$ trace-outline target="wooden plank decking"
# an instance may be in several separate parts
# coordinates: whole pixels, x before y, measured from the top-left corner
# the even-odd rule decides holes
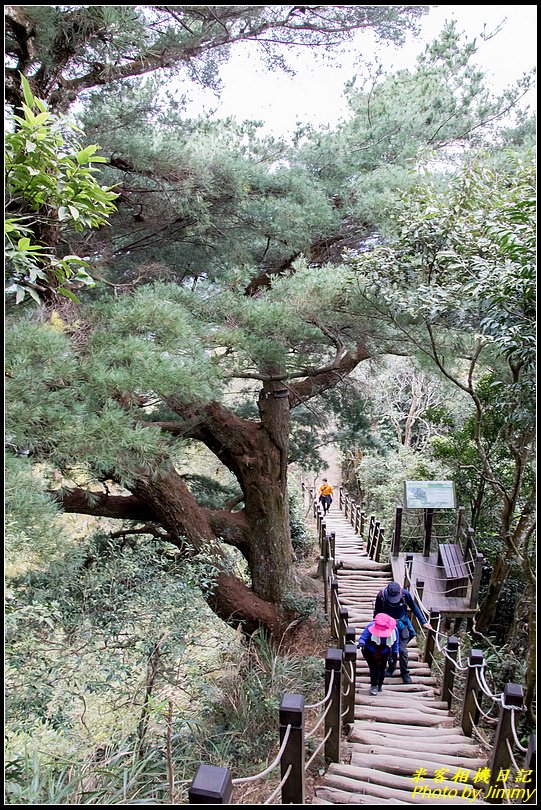
[[[440,697],[437,680],[422,660],[414,639],[410,644],[410,669],[414,683],[405,685],[398,674],[385,680],[383,692],[373,697],[368,694],[369,686],[368,668],[359,651],[357,658],[357,680],[355,719],[348,736],[348,762],[331,764],[324,778],[324,785],[316,789],[315,804],[486,804],[475,797],[483,783],[474,782],[477,769],[487,767],[487,761],[481,756],[477,745],[464,734]],[[326,531],[336,533],[335,559],[338,564],[339,597],[341,605],[348,608],[349,624],[356,627],[357,636],[373,617],[373,607],[376,593],[393,579],[402,581],[404,560],[400,572],[388,563],[374,563],[366,554],[362,540],[337,508],[333,508],[326,518]],[[418,567],[412,576],[425,579],[425,594],[427,578]],[[425,778],[415,781],[412,777],[421,767]]]
[[[476,610],[469,607],[470,601],[469,595],[461,596],[446,595],[446,580],[442,565],[438,565],[437,553],[432,552],[428,557],[424,557],[422,553],[414,553],[410,555],[413,559],[411,581],[414,582],[419,579],[424,581],[423,602],[426,607],[439,611],[443,616],[464,617],[474,617]],[[392,573],[392,580],[402,583],[404,579],[406,553],[401,553],[396,557],[391,557]]]

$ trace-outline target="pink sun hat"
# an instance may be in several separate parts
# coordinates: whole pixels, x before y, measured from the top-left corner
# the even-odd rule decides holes
[[[378,613],[375,617],[370,631],[372,635],[383,637],[388,637],[395,628],[397,623],[395,619],[384,613]]]

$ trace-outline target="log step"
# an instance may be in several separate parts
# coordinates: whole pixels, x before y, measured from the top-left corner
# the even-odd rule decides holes
[[[352,749],[351,756],[351,765],[366,766],[369,759],[370,767],[380,770],[411,778],[417,769],[422,768],[426,770],[425,778],[433,778],[440,772],[443,767],[436,750],[433,755],[425,754],[414,763],[405,757],[402,748],[399,756],[384,754],[371,754],[367,757],[366,753],[359,753]],[[477,760],[468,759],[466,769],[475,769],[486,766],[486,759],[478,758]],[[462,766],[458,764],[457,769]]]
[[[368,781],[348,778],[344,776],[329,774],[326,780],[330,787],[343,791],[349,791],[355,795],[372,798],[370,803],[374,803],[374,799],[381,799],[401,803],[416,804],[427,803],[427,796],[415,792],[416,784],[412,781],[409,786],[404,785],[402,789],[387,786]],[[485,803],[477,801],[472,801],[472,789],[462,784],[455,784],[453,789],[457,792],[450,798],[441,795],[443,789],[439,788],[438,798],[433,800],[436,804],[460,804]]]

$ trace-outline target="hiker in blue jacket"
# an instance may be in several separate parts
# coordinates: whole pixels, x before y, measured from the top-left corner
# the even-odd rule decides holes
[[[357,647],[361,649],[370,671],[370,695],[376,695],[381,692],[385,675],[385,671],[390,655],[398,655],[399,643],[398,636],[396,632],[396,619],[380,612],[371,623],[364,629],[359,638]]]
[[[394,618],[397,623],[397,633],[399,637],[399,652],[398,656],[401,676],[404,683],[413,683],[408,670],[408,643],[416,634],[408,614],[408,610],[412,611],[423,627],[430,630],[431,626],[426,620],[409,591],[401,587],[399,583],[393,582],[378,593],[375,601],[374,616],[380,613],[384,613]],[[392,676],[396,668],[397,656],[393,654],[389,659],[389,664],[385,675]]]

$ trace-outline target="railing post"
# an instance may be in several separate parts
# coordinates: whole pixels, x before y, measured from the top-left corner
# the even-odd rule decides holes
[[[355,509],[355,513],[354,530],[356,534],[359,534],[360,518],[361,508],[359,504],[357,504]]]
[[[424,538],[423,557],[429,557],[430,553],[430,547],[432,531],[433,516],[434,510],[432,509],[424,509],[424,515],[425,519],[424,524],[425,531],[424,534]]]
[[[421,602],[424,590],[424,581],[416,577],[415,584],[415,588],[417,596],[417,602]],[[412,615],[411,620],[415,630],[419,633],[421,628],[420,622],[415,615]]]
[[[407,553],[405,559],[404,574],[403,585],[404,589],[409,590],[410,588],[412,572],[413,560],[413,554]]]
[[[335,532],[331,532],[329,536],[330,546],[330,555],[334,561],[335,557],[336,536]]]
[[[343,489],[341,485],[339,488],[339,508],[342,512],[343,506],[344,497],[343,494]]]
[[[457,508],[457,515],[455,537],[455,543],[460,544],[462,527],[465,519],[465,507],[461,506]]]
[[[356,681],[356,672],[357,648],[355,643],[346,643],[344,647],[344,679],[344,688],[346,693],[344,701],[346,705],[343,720],[343,724],[352,724],[354,719]]]
[[[370,555],[371,559],[374,559],[374,556],[377,543],[377,540],[381,527],[380,521],[376,521],[374,525],[374,530],[372,536],[371,554]]]
[[[473,725],[477,723],[479,718],[479,711],[476,706],[479,701],[480,685],[476,673],[476,669],[484,666],[484,660],[483,651],[476,649],[471,649],[469,657],[461,719],[461,726],[464,734],[472,737]]]
[[[343,649],[345,642],[345,636],[347,625],[348,627],[349,619],[348,609],[344,607],[339,607],[339,627],[338,646]]]
[[[474,528],[468,527],[466,535],[465,545],[463,555],[465,563],[469,563],[469,559],[472,555],[472,550],[474,546],[474,541],[475,533]]]
[[[494,795],[487,798],[490,803],[502,803],[503,798],[497,795],[497,788],[504,785],[499,779],[500,771],[509,769],[511,765],[511,757],[508,749],[507,742],[513,743],[512,724],[513,720],[512,713],[515,709],[523,709],[524,690],[520,684],[506,683],[504,689],[497,728],[494,742],[492,755],[489,763],[490,773],[490,781],[489,788],[494,789]]]
[[[335,576],[331,577],[330,586],[331,592],[330,599],[331,629],[331,635],[333,639],[339,639],[338,613],[339,609],[338,590],[338,580]]]
[[[375,548],[373,559],[377,562],[380,562],[381,549],[384,537],[384,529],[380,527],[377,537],[377,542]]]
[[[393,535],[392,548],[391,552],[393,557],[397,557],[399,555],[401,536],[401,527],[402,523],[403,507],[397,505],[395,516],[395,525]]]
[[[333,682],[329,698],[331,705],[325,717],[325,756],[326,762],[338,762],[340,757],[341,714],[342,672],[343,650],[336,648],[329,648],[327,652],[325,663],[325,695],[329,692],[331,677],[334,672]]]
[[[379,532],[380,522],[376,520],[374,516],[371,516],[370,528],[369,533],[367,545],[367,552],[370,559],[373,559],[377,533]]]
[[[326,532],[326,521],[322,518],[320,522],[319,535],[320,549],[322,546],[324,536],[325,538]]]
[[[441,699],[447,702],[449,710],[451,709],[452,697],[452,691],[454,683],[456,671],[455,663],[457,658],[459,643],[457,636],[449,636],[447,642],[443,678],[443,683]]]
[[[373,535],[375,524],[375,516],[371,515],[369,522],[367,537],[367,541],[366,548],[368,555],[370,556]]]
[[[366,514],[363,508],[361,506],[360,517],[360,534],[363,538],[364,536],[364,530],[366,519]]]
[[[428,665],[431,668],[434,655],[434,651],[436,632],[439,620],[439,612],[432,609],[431,608],[429,621],[432,629],[427,634],[424,655],[424,660]]]
[[[327,561],[329,557],[329,536],[326,534],[322,537],[320,546],[319,567],[319,574],[324,578],[325,574]]]
[[[282,788],[281,794],[282,798],[282,804],[298,804],[303,805],[305,801],[305,766],[304,703],[304,697],[299,694],[285,693],[282,699],[279,711],[280,727],[280,744],[282,744],[286,734],[288,726],[291,726],[287,743],[280,762],[282,780],[291,764],[291,770]]]
[[[328,602],[328,589],[329,585],[328,578],[328,571],[330,538],[327,535],[324,542],[324,547],[322,551],[323,552],[320,558],[322,568],[321,573],[323,581],[324,601],[324,612],[327,617],[329,605]]]
[[[191,785],[188,791],[188,803],[211,804],[230,804],[232,792],[232,780],[231,773],[229,769],[204,764],[200,764],[197,770]]]
[[[484,558],[483,554],[478,552],[474,561],[474,571],[472,580],[469,607],[474,610],[477,606],[477,600],[479,592],[481,580]]]
[[[345,644],[352,644],[356,643],[357,638],[356,629],[354,625],[347,625],[345,633]]]
[[[522,802],[523,803],[537,803],[536,788],[536,735],[530,735],[528,743],[528,746],[524,761],[524,770],[531,773],[530,781],[527,781],[527,784],[533,792],[529,799]]]

